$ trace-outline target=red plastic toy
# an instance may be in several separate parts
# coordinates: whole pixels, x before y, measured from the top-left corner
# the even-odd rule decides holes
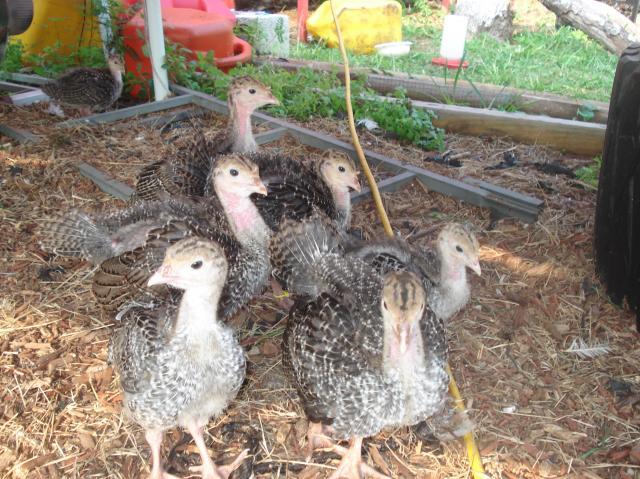
[[[251,46],[245,41],[234,36],[233,29],[235,17],[222,0],[162,0],[162,13],[165,36],[167,40],[181,44],[192,52],[187,60],[197,60],[198,53],[205,55],[212,50],[217,68],[226,72],[238,64],[251,60]],[[150,86],[152,76],[149,58],[145,54],[144,25],[143,12],[141,11],[127,21],[123,32],[125,47],[125,68],[141,81],[141,85],[133,88],[131,92],[134,96],[150,96],[151,90]],[[202,8],[174,8],[166,5],[188,5],[197,6]],[[219,8],[226,9],[226,13],[216,13]],[[216,12],[204,10],[215,8]],[[122,0],[126,2],[131,2],[136,0]],[[233,0],[225,0],[232,4]]]

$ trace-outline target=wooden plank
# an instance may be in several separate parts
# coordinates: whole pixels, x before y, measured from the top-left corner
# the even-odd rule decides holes
[[[606,125],[581,122],[515,112],[515,113],[418,101],[411,101],[414,107],[430,110],[437,114],[437,119],[433,120],[434,125],[451,132],[480,136],[485,135],[507,137],[519,142],[529,144],[543,144],[564,151],[580,155],[593,156],[600,154],[602,150]]]
[[[152,102],[98,114],[88,116],[83,118],[73,119],[60,123],[59,126],[64,127],[71,127],[86,124],[99,124],[112,122],[137,116],[156,112],[185,105],[192,103],[193,98],[189,95],[183,95],[156,102]]]
[[[396,191],[403,186],[415,179],[416,177],[415,173],[411,172],[405,172],[383,180],[376,183],[380,192],[387,192],[387,193]],[[354,205],[362,201],[372,199],[371,191],[367,186],[359,192],[351,193],[351,200]]]
[[[475,205],[492,209],[497,215],[517,217],[527,222],[534,222],[537,218],[537,207],[532,215],[531,206],[538,204],[539,200],[519,194],[504,198],[498,193],[488,191],[480,187],[459,181],[409,164],[405,164],[373,151],[365,150],[365,155],[371,164],[378,165],[389,171],[397,173],[412,172],[430,189],[436,192],[452,196]],[[259,119],[284,128],[301,142],[310,146],[322,149],[333,148],[344,152],[358,162],[356,153],[351,144],[339,140],[327,135],[292,124],[280,119],[271,117],[261,112],[256,112],[253,116]],[[178,93],[193,94],[195,103],[213,111],[226,106],[223,102],[206,94],[190,90],[183,87],[173,86]]]
[[[21,143],[36,143],[40,141],[40,138],[32,133],[26,130],[20,129],[3,124],[0,124],[0,133],[6,136],[14,139]]]
[[[380,93],[389,94],[399,87],[405,88],[408,97],[417,100],[449,103],[453,101],[480,108],[496,108],[512,106],[523,112],[550,116],[569,120],[577,117],[577,113],[580,108],[587,108],[593,111],[594,115],[592,122],[606,124],[609,107],[608,103],[589,100],[576,100],[559,95],[529,91],[520,89],[466,81],[462,80],[446,79],[427,75],[407,74],[399,72],[387,72],[381,74],[369,68],[351,68],[352,78],[364,78],[367,86]],[[332,63],[297,60],[284,61],[280,60],[258,58],[253,61],[258,64],[265,64],[290,71],[295,71],[302,68],[310,68],[317,71],[334,72],[343,80],[343,67]]]
[[[98,186],[102,191],[119,199],[126,200],[131,196],[134,190],[126,184],[114,179],[98,169],[86,163],[82,162],[76,165],[82,175],[88,178]]]

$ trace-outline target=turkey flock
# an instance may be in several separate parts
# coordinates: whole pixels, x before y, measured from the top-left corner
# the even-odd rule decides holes
[[[360,191],[357,168],[348,157],[329,151],[312,166],[282,154],[258,149],[252,132],[251,115],[255,109],[278,102],[267,86],[247,76],[232,80],[228,96],[230,117],[227,129],[212,137],[199,130],[187,140],[179,127],[167,133],[176,153],[145,166],[138,176],[134,193],[124,208],[94,213],[73,209],[46,220],[41,232],[42,249],[59,255],[80,257],[96,265],[91,287],[96,300],[114,320],[115,328],[109,343],[108,360],[118,374],[126,413],[142,427],[151,450],[151,479],[173,478],[163,467],[160,452],[164,432],[178,426],[190,431],[203,463],[194,470],[206,479],[225,479],[243,462],[249,451],[243,451],[230,465],[216,465],[209,455],[202,435],[210,419],[222,415],[242,386],[245,376],[245,353],[229,320],[268,288],[287,290],[292,300],[282,344],[282,363],[308,417],[307,461],[315,450],[329,448],[343,458],[331,478],[386,477],[361,460],[362,440],[387,428],[415,424],[428,418],[434,431],[461,436],[469,430],[453,427],[454,408],[448,397],[446,322],[470,300],[467,268],[479,275],[478,243],[473,233],[461,224],[446,224],[432,248],[419,249],[398,237],[366,241],[350,233],[351,210],[350,191]],[[50,96],[65,97],[51,88]]]

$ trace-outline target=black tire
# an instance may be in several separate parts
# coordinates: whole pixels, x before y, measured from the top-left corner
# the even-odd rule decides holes
[[[618,63],[611,98],[598,187],[594,238],[597,271],[604,283],[613,302],[620,305],[625,297],[636,314],[637,327],[640,332],[640,44],[632,44],[623,52]]]

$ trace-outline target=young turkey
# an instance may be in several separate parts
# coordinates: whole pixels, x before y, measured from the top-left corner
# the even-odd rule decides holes
[[[227,155],[216,164],[212,179],[217,195],[197,202],[183,197],[173,197],[158,201],[141,201],[115,212],[92,214],[74,210],[45,221],[41,231],[42,237],[41,244],[44,250],[68,256],[79,256],[100,265],[93,279],[93,291],[98,301],[109,311],[117,310],[131,301],[150,301],[167,288],[147,288],[147,281],[160,264],[168,247],[186,236],[200,236],[217,242],[224,250],[230,265],[229,278],[222,293],[220,316],[226,319],[261,291],[268,278],[270,270],[268,247],[271,232],[262,219],[250,198],[253,193],[266,194],[266,188],[260,179],[256,165],[236,155]]]
[[[52,112],[64,116],[60,106],[70,106],[82,109],[84,116],[96,111],[104,111],[116,102],[122,93],[123,83],[122,75],[124,70],[121,59],[116,56],[110,56],[108,60],[108,68],[101,69],[82,67],[73,69],[63,74],[59,77],[41,86],[42,91],[49,96],[53,103],[51,107]]]
[[[160,451],[164,431],[177,426],[187,429],[193,437],[202,459],[202,466],[195,467],[205,479],[227,478],[246,456],[246,450],[229,466],[216,467],[209,455],[203,436],[204,428],[211,417],[219,416],[236,395],[246,375],[244,353],[232,331],[218,320],[216,311],[227,276],[228,266],[224,250],[216,243],[198,238],[186,238],[168,248],[161,266],[148,280],[148,285],[166,284],[185,291],[183,294],[170,294],[150,307],[133,306],[123,311],[121,328],[115,332],[110,342],[108,359],[120,376],[125,411],[143,428],[152,453],[151,479],[168,479],[173,477],[162,469]]]
[[[427,294],[429,305],[439,318],[447,320],[467,304],[470,296],[470,290],[466,272],[467,267],[480,276],[481,270],[479,262],[479,245],[475,234],[461,224],[449,223],[440,232],[437,238],[435,248],[420,252],[399,238],[378,240],[347,246],[347,254],[361,259],[372,266],[381,274],[391,271],[411,271],[421,278]]]
[[[162,226],[148,232],[146,240],[142,246],[101,263],[94,277],[93,291],[98,301],[109,310],[118,309],[130,301],[148,301],[153,299],[156,292],[145,287],[151,274],[156,270],[167,248],[175,242],[187,236],[198,236],[216,241],[224,250],[230,266],[229,277],[223,290],[219,313],[221,318],[228,318],[263,289],[271,270],[268,251],[270,232],[249,197],[253,193],[266,194],[266,188],[260,180],[254,164],[248,162],[237,155],[227,155],[216,163],[212,177],[217,196],[211,199],[221,202],[215,208],[208,204],[205,208],[194,209],[193,213],[172,219]]]
[[[268,192],[266,196],[253,195],[252,199],[266,222],[272,230],[277,230],[284,218],[300,220],[311,215],[316,211],[322,211],[341,228],[346,230],[350,227],[351,211],[350,190],[360,191],[357,169],[348,156],[329,150],[311,169],[300,162],[285,156],[276,154],[260,153],[251,155],[251,159],[259,166],[261,177],[267,186]]]
[[[371,266],[358,259],[346,257],[332,249],[331,232],[323,232],[322,222],[312,220],[296,224],[290,234],[297,235],[286,243],[292,268],[300,271],[294,275],[308,282],[319,281],[317,297],[302,296],[291,309],[284,338],[283,361],[297,389],[310,424],[308,437],[310,450],[316,447],[330,447],[343,457],[338,469],[332,476],[357,478],[364,474],[382,476],[361,462],[360,452],[363,437],[374,435],[388,427],[414,424],[445,409],[447,404],[448,375],[446,371],[447,347],[443,322],[431,311],[421,281],[411,272],[391,272],[381,277]],[[333,439],[351,441],[348,450],[333,444]]]
[[[226,130],[211,138],[207,138],[204,133],[194,128],[197,139],[177,140],[173,145],[175,154],[144,167],[137,179],[134,198],[150,200],[160,198],[164,193],[181,194],[191,197],[199,197],[203,196],[214,161],[220,155],[233,152],[238,153],[249,153],[258,150],[252,131],[251,116],[256,109],[269,104],[279,104],[278,100],[266,85],[248,76],[234,78],[230,85],[228,94],[229,118]]]

